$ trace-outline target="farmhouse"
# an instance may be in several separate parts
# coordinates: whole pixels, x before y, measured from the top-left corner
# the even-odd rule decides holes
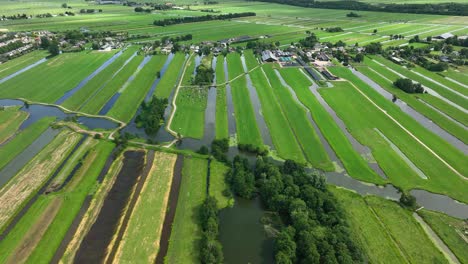
[[[445,40],[449,38],[454,37],[454,35],[450,33],[445,33],[443,34],[442,34],[438,36],[433,37],[433,39],[440,40]]]
[[[278,61],[278,58],[269,50],[264,50],[266,51],[262,51],[262,61],[267,62],[274,62]]]

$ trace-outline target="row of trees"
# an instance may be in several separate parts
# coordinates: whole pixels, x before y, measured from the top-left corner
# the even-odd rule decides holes
[[[252,16],[256,16],[256,13],[252,12],[245,12],[243,13],[233,13],[218,15],[209,15],[201,16],[189,17],[175,18],[171,18],[160,20],[156,20],[152,23],[157,26],[165,26],[186,23],[201,22],[205,21],[218,20],[225,20],[242,17]]]
[[[135,123],[138,128],[143,127],[145,131],[145,133],[149,135],[153,135],[157,133],[160,127],[164,122],[164,113],[168,103],[168,98],[158,98],[154,96],[148,104],[144,100],[141,105],[141,110],[135,119]]]
[[[328,32],[332,33],[337,32],[343,32],[344,30],[340,27],[332,27],[324,29]]]
[[[281,166],[273,165],[259,157],[253,170],[245,158],[236,157],[233,162],[231,170],[227,173],[227,181],[236,195],[246,198],[253,198],[258,192],[267,210],[274,212],[279,216],[283,224],[275,239],[275,259],[277,264],[306,263],[360,263],[364,262],[360,248],[353,242],[344,211],[339,205],[332,193],[327,190],[325,179],[317,173],[307,173],[303,167],[293,161],[288,160]]]
[[[394,85],[395,86],[400,89],[407,93],[424,93],[424,89],[420,83],[414,83],[411,79],[405,78],[399,78],[393,83]]]
[[[330,1],[300,0],[257,0],[257,1],[278,3],[283,4],[287,4],[297,6],[314,8],[335,9],[349,10],[366,11],[388,12],[397,13],[407,13],[428,14],[451,15],[455,15],[468,16],[468,5],[461,3],[418,4],[403,4],[383,3],[375,4],[358,1],[350,1],[346,0]]]
[[[200,224],[202,231],[202,236],[200,246],[200,262],[206,264],[219,264],[223,263],[223,257],[222,246],[218,239],[218,225],[219,227],[218,218],[218,210],[217,201],[214,197],[210,196],[205,199],[205,200],[201,207],[199,213],[200,219]]]

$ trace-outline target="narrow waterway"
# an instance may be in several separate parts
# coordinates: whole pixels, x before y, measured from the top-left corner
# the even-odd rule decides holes
[[[404,112],[410,116],[421,125],[442,138],[453,146],[461,151],[466,155],[468,154],[468,146],[460,140],[443,129],[431,120],[417,111],[401,100],[396,100],[395,105],[397,106]],[[388,100],[392,100],[393,95],[365,75],[358,71],[350,67],[350,68],[354,75],[355,75],[371,87]]]
[[[60,98],[54,103],[56,104],[61,104],[66,100],[77,92],[99,73],[106,68],[112,63],[119,57],[123,54],[123,50],[121,50],[114,55],[108,60],[105,62],[98,68],[88,76],[80,82],[77,86],[72,89],[68,91]]]
[[[20,74],[29,70],[47,61],[47,59],[45,58],[42,59],[16,72],[1,79],[0,80],[0,84],[1,84],[15,77]]]
[[[259,99],[258,94],[255,88],[252,83],[250,76],[248,73],[248,69],[246,65],[245,58],[244,56],[241,56],[241,60],[244,71],[246,73],[245,77],[246,77],[247,88],[248,88],[250,100],[254,109],[255,116],[257,125],[261,133],[262,138],[264,144],[270,147],[270,149],[274,149],[274,147],[269,130],[262,114],[262,110],[261,103]]]

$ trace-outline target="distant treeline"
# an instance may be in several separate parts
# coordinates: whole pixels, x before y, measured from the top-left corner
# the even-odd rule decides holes
[[[355,10],[362,11],[371,11],[384,12],[405,13],[428,14],[449,15],[453,15],[468,16],[468,4],[455,3],[425,4],[372,4],[356,1],[328,1],[324,2],[311,0],[257,0],[255,1],[269,2],[292,5],[296,6],[316,8],[333,9]]]
[[[165,26],[179,24],[197,22],[209,21],[214,20],[222,20],[251,16],[256,16],[256,13],[252,12],[245,12],[243,13],[233,13],[218,15],[210,15],[191,17],[176,18],[172,18],[160,20],[156,20],[152,23],[157,26]]]

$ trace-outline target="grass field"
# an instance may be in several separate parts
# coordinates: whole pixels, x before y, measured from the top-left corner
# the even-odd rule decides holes
[[[240,54],[236,53],[229,53],[226,57],[228,64],[228,72],[229,80],[231,80],[243,74],[244,72],[240,56]]]
[[[467,227],[466,221],[448,216],[444,214],[423,209],[417,212],[431,228],[443,241],[451,250],[455,255],[461,263],[468,263],[468,243],[466,240],[466,234],[462,234]]]
[[[186,137],[201,139],[204,134],[205,110],[207,105],[208,87],[181,87],[176,100],[177,109],[171,124],[171,128],[175,131]]]
[[[428,118],[451,134],[458,138],[462,141],[466,143],[468,142],[468,136],[466,133],[465,129],[455,123],[440,113],[421,102],[418,98],[424,100],[429,97],[434,97],[426,94],[418,95],[414,95],[408,94],[401,90],[393,86],[391,81],[395,81],[398,77],[393,76],[383,67],[368,59],[365,63],[368,65],[373,65],[369,68],[365,67],[357,67],[357,69],[370,78],[386,90],[395,95],[399,98],[404,101],[414,109]],[[463,118],[468,115],[463,114]]]
[[[452,172],[439,160],[432,154],[418,143],[362,96],[355,88],[346,82],[334,82],[335,87],[330,89],[321,89],[320,92],[325,99],[343,120],[349,130],[357,140],[371,148],[373,155],[392,183],[404,189],[421,188],[429,190],[433,192],[443,193],[456,198],[466,200],[463,194],[463,190],[466,184],[461,178]],[[396,152],[389,148],[388,143],[373,129],[376,128],[388,138],[421,170],[425,173],[429,179],[425,180],[419,177],[411,168]],[[415,133],[419,137],[421,133]],[[366,118],[359,118],[362,116],[366,116]],[[333,71],[336,74],[340,71]],[[378,101],[379,106],[383,105]]]
[[[396,240],[398,245],[410,263],[447,263],[447,261],[441,252],[436,248],[423,229],[416,221],[411,214],[412,212],[402,209],[397,203],[388,201],[382,198],[371,196],[365,198],[366,203],[385,226],[385,227],[390,233],[392,237]]]
[[[159,242],[166,211],[172,179],[174,166],[177,156],[173,154],[169,154],[161,152],[156,152],[152,168],[138,199],[137,203],[133,209],[131,217],[123,238],[119,247],[118,253],[115,259],[116,263],[153,263],[159,250]]]
[[[182,174],[182,181],[178,199],[175,218],[172,227],[172,231],[169,244],[169,248],[165,259],[165,263],[194,263],[198,262],[198,257],[199,251],[196,244],[198,239],[202,236],[198,223],[198,211],[206,196],[206,185],[207,161],[203,159],[189,158],[185,157]]]
[[[186,86],[192,85],[192,82],[195,76],[196,64],[196,62],[195,62],[198,56],[199,55],[193,55],[192,53],[192,55],[187,63],[187,67],[186,67],[182,82],[182,85],[188,85]]]
[[[73,95],[61,104],[68,109],[74,110],[78,109],[89,101],[93,99],[93,95],[102,87],[112,80],[114,76],[129,58],[137,51],[139,47],[135,46],[131,46],[119,57],[111,64],[103,70],[93,78],[85,85]]]
[[[275,93],[278,100],[288,121],[289,125],[293,130],[297,140],[301,146],[304,153],[308,161],[315,167],[323,169],[327,171],[333,171],[334,167],[329,158],[318,136],[307,117],[305,109],[297,102],[295,100],[292,95],[288,90],[288,88],[283,86],[271,65],[265,65],[263,69],[273,87],[272,91]]]
[[[366,202],[359,194],[343,189],[331,187],[330,189],[343,207],[350,225],[350,228],[353,240],[357,242],[362,249],[370,263],[403,263],[407,262],[405,255],[401,252],[395,240],[385,226],[373,212],[371,208],[367,206]]]
[[[10,220],[17,212],[45,182],[52,174],[78,141],[81,135],[69,132],[70,131],[63,131],[35,157],[14,177],[0,190],[0,199],[3,201],[0,205],[1,210],[0,219],[0,229],[1,231]]]
[[[113,55],[111,53],[81,52],[77,53],[67,53],[59,55],[38,66],[23,73],[1,84],[0,85],[0,98],[24,98],[35,101],[53,103],[58,99],[67,91],[74,88],[81,81],[89,75]]]
[[[177,78],[181,69],[182,69],[185,59],[185,55],[182,53],[177,53],[169,65],[167,70],[165,74],[161,78],[161,79],[156,88],[154,95],[160,98],[168,98],[175,87]]]
[[[225,176],[229,169],[224,163],[219,162],[215,160],[212,160],[210,166],[210,175],[209,190],[209,194],[217,199],[218,206],[220,209],[225,208],[229,206],[234,202],[232,198],[229,198],[224,195],[225,191],[229,190],[229,186],[227,184],[225,180]]]
[[[254,111],[246,85],[246,79],[244,75],[231,83],[231,91],[233,100],[237,132],[237,138],[239,143],[246,144],[251,144],[257,146],[263,146],[263,141],[256,123],[255,115]],[[229,73],[231,79],[231,73]]]
[[[28,116],[29,114],[23,111],[18,110],[21,107],[9,107],[4,110],[0,111],[0,144],[4,143],[7,140],[14,135],[20,126]]]
[[[217,89],[216,98],[216,122],[215,126],[216,132],[216,139],[229,138],[228,123],[227,103],[226,92],[226,86],[217,86],[216,89]]]
[[[10,141],[4,145],[0,147],[0,170],[11,161],[36,139],[48,128],[50,123],[56,119],[52,117],[47,117],[38,121],[22,131],[17,135]]]
[[[290,127],[285,114],[278,101],[279,101],[268,82],[261,69],[256,69],[250,73],[253,85],[257,91],[262,107],[262,114],[268,127],[276,151],[279,156],[285,159],[292,159],[303,163],[307,162],[303,154],[301,147],[297,141],[294,133]]]
[[[6,63],[0,64],[0,79],[4,78],[40,60],[48,55],[47,51],[37,50],[29,53],[18,58],[16,58],[12,60],[7,61]]]
[[[349,141],[330,115],[321,105],[312,93],[307,89],[311,84],[309,80],[301,73],[296,69],[281,69],[280,73],[290,85],[293,89],[301,102],[309,109],[312,117],[323,134],[345,167],[347,171],[352,177],[369,182],[379,183],[383,183],[382,178],[370,169],[363,157],[355,150]]]
[[[150,89],[152,84],[157,78],[157,72],[159,72],[165,63],[166,56],[160,55],[152,56],[148,63],[144,66],[129,85],[121,90],[121,95],[107,115],[126,122],[130,121],[136,112],[141,103]]]

